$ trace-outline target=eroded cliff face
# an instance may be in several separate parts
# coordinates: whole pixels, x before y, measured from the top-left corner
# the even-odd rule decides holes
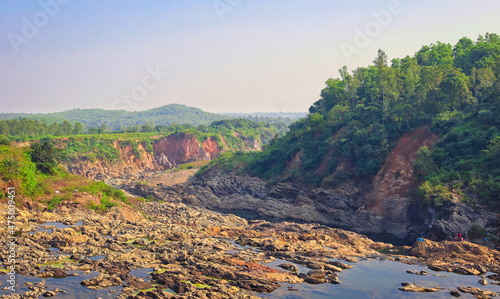
[[[411,187],[415,187],[416,179],[413,169],[413,164],[416,158],[418,150],[425,145],[432,150],[434,145],[438,140],[439,136],[431,132],[428,127],[421,127],[404,134],[398,141],[395,147],[389,154],[385,162],[372,181],[369,193],[364,195],[359,208],[360,217],[369,219],[368,223],[377,226],[377,222],[383,225],[383,232],[391,233],[397,235],[402,235],[406,233],[411,224],[409,220],[407,211],[411,203],[408,193]]]
[[[134,186],[128,191],[142,196],[153,195],[164,200],[177,201],[222,211],[256,214],[260,217],[268,217],[298,221],[315,222],[348,229],[361,233],[391,234],[401,238],[413,240],[417,237],[429,236],[440,240],[453,238],[457,233],[468,231],[473,222],[486,225],[495,217],[490,213],[477,209],[472,209],[458,202],[448,203],[441,219],[436,221],[431,213],[414,210],[408,191],[417,184],[413,169],[413,164],[419,148],[426,146],[432,149],[439,137],[426,127],[421,127],[402,136],[373,180],[366,182],[347,182],[335,189],[323,188],[310,189],[291,183],[280,183],[271,187],[266,186],[266,182],[254,177],[223,174],[216,170],[211,170],[201,178],[187,186]],[[300,162],[300,154],[290,161],[290,167]]]
[[[207,204],[213,208],[230,209],[243,209],[252,210],[263,216],[318,222],[346,228],[365,233],[389,233],[403,238],[407,236],[409,227],[412,225],[408,213],[411,203],[408,192],[416,182],[416,177],[413,172],[413,163],[420,148],[426,146],[432,149],[439,136],[431,132],[428,127],[420,127],[411,132],[405,134],[401,137],[381,168],[371,182],[347,182],[335,189],[323,188],[309,189],[288,183],[282,183],[267,189],[264,182],[254,178],[231,178],[218,175],[208,175],[206,179],[198,184],[203,188],[208,187],[221,201],[212,199]],[[289,166],[300,163],[300,156],[295,156]],[[238,185],[238,187],[229,188],[228,185]],[[228,188],[237,190],[233,192],[228,192]],[[198,204],[203,204],[203,202],[192,202]],[[254,191],[250,192],[244,191],[249,189]],[[329,157],[335,153],[328,153]],[[187,201],[195,199],[191,197]]]
[[[168,160],[174,161],[174,163],[179,164],[201,160],[206,160],[210,159],[210,157],[198,141],[195,136],[183,134],[182,133],[177,135],[170,135],[166,137],[161,139],[153,144],[153,151],[155,155],[164,155],[170,159]]]
[[[99,159],[91,160],[85,156],[71,159],[67,165],[67,169],[71,173],[99,180],[104,180],[110,177],[123,177],[132,176],[143,171],[153,171],[165,168],[172,167],[172,165],[169,161],[165,161],[159,164],[155,156],[147,152],[141,144],[137,145],[141,156],[137,158],[133,153],[133,149],[131,145],[122,146],[118,141],[112,145],[119,151],[121,160],[115,163],[110,163]]]
[[[173,168],[180,164],[196,161],[210,160],[219,156],[223,150],[228,148],[226,142],[222,136],[220,136],[224,148],[219,145],[215,137],[209,137],[201,143],[192,135],[180,133],[181,134],[173,134],[158,140],[152,144],[153,150],[152,154],[148,152],[140,142],[137,146],[140,154],[139,156],[134,155],[132,146],[123,144],[118,141],[114,142],[113,147],[119,150],[120,159],[117,163],[113,163],[99,159],[92,160],[84,155],[71,159],[67,165],[68,171],[71,173],[100,180],[106,180],[112,178],[136,179],[144,172],[158,171]]]

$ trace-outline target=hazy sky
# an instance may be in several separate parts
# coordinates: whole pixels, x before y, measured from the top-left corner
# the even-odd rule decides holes
[[[338,69],[345,65],[352,69],[370,64],[380,48],[386,51],[390,59],[414,54],[422,46],[438,41],[454,44],[464,35],[474,39],[487,32],[500,33],[500,0],[393,0],[389,1],[289,0],[210,0],[88,1],[62,0],[20,1],[2,0],[0,4],[0,112],[53,112],[76,108],[90,108],[144,110],[172,103],[179,103],[213,112],[304,112],[317,99],[326,79],[338,76]]]

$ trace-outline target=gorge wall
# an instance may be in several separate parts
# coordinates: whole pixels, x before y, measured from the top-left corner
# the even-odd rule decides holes
[[[473,223],[485,227],[492,226],[496,219],[495,215],[479,207],[472,208],[457,201],[449,202],[438,210],[421,210],[408,193],[418,183],[412,167],[419,148],[426,146],[432,149],[439,136],[430,132],[427,127],[422,127],[403,135],[388,156],[382,167],[371,181],[349,181],[334,189],[324,188],[309,188],[293,183],[279,183],[273,186],[267,186],[265,182],[258,178],[248,176],[222,173],[217,170],[210,170],[201,177],[187,186],[157,186],[135,185],[129,187],[128,192],[142,196],[152,195],[156,198],[168,201],[177,201],[222,211],[253,214],[262,217],[320,223],[368,234],[390,234],[400,238],[413,241],[418,237],[427,237],[440,240],[454,238],[458,232],[468,232]],[[435,217],[435,213],[442,213],[440,220]]]
[[[87,155],[83,154],[70,158],[66,166],[69,172],[74,174],[99,180],[106,180],[110,178],[128,178],[132,179],[142,172],[158,171],[173,168],[181,164],[190,162],[210,160],[216,158],[224,151],[230,149],[224,137],[219,135],[222,145],[220,145],[215,137],[209,137],[200,143],[194,135],[180,133],[171,135],[158,139],[152,143],[152,152],[148,152],[142,143],[138,142],[137,147],[140,155],[134,154],[133,146],[125,142],[113,141],[113,147],[119,151],[119,157],[118,161],[112,162],[101,159],[92,159]],[[244,141],[247,146],[244,150],[256,150],[260,149],[260,144],[249,143]]]

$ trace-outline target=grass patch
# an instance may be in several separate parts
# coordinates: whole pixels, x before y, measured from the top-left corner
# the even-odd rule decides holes
[[[161,285],[159,284],[152,284],[153,288],[146,289],[140,290],[132,294],[134,296],[138,295],[141,292],[147,292],[151,291],[160,290],[160,291],[169,293],[176,294],[173,290],[169,288],[161,289],[157,289],[156,287]]]
[[[210,288],[213,286],[202,284],[192,283],[192,282],[185,280],[181,280],[181,282],[183,282],[188,283],[193,285],[199,289],[203,289]]]
[[[53,268],[64,268],[66,263],[71,263],[75,261],[69,258],[70,257],[66,257],[61,261],[57,262],[41,263],[37,264],[37,266],[42,267],[47,267],[49,266]]]
[[[158,240],[143,238],[134,238],[136,239],[131,239],[126,241],[125,243],[128,244],[132,244],[137,240],[143,240],[147,243],[145,244],[149,244],[154,241],[158,241]],[[144,247],[146,246],[138,245],[137,245],[133,244],[136,246],[140,247]]]
[[[221,278],[219,278],[207,275],[202,275],[202,277],[204,277],[208,279],[216,280],[221,281],[223,280],[228,281],[233,281],[233,280]]]

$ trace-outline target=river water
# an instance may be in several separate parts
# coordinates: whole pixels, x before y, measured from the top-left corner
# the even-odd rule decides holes
[[[267,298],[312,299],[341,298],[370,298],[374,299],[385,298],[453,298],[449,292],[457,287],[463,286],[478,287],[485,290],[500,292],[500,286],[490,284],[484,287],[478,283],[480,277],[476,276],[433,271],[422,265],[408,265],[400,262],[385,260],[370,259],[354,263],[345,263],[352,265],[351,269],[344,270],[339,275],[340,285],[326,284],[313,285],[305,283],[299,284],[285,284],[270,294],[256,294],[262,297]],[[428,287],[443,287],[444,289],[434,293],[411,293],[398,290],[402,282],[416,283],[421,286]],[[406,270],[425,270],[430,274],[424,275],[408,274]],[[278,265],[288,261],[277,260],[266,265],[279,270]],[[462,294],[461,298],[475,298],[469,294]],[[300,267],[300,271],[308,271],[308,268]],[[293,287],[297,291],[291,291],[288,287]]]

